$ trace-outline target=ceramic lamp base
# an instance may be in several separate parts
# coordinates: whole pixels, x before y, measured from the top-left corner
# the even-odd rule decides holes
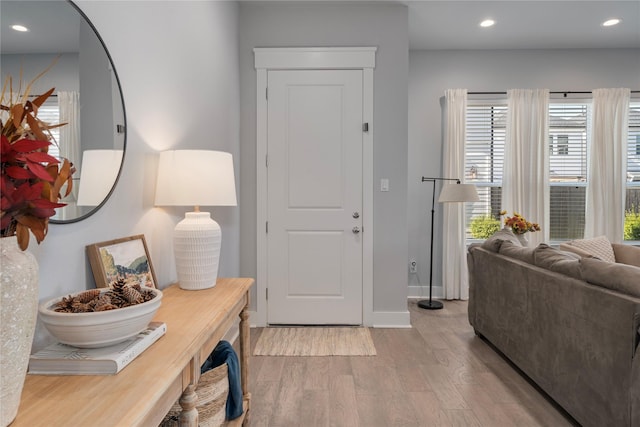
[[[180,288],[188,290],[197,290],[210,288],[215,286],[218,272],[221,241],[221,228],[210,216],[209,212],[187,212],[183,220],[178,223],[174,231],[174,251],[178,280]]]

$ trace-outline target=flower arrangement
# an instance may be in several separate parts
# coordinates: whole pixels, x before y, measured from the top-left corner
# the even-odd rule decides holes
[[[24,251],[28,246],[31,232],[40,244],[47,234],[49,218],[55,214],[55,209],[67,205],[59,202],[60,198],[68,195],[72,189],[72,175],[75,171],[72,164],[65,158],[62,162],[47,153],[53,139],[49,130],[65,124],[47,124],[37,117],[38,109],[53,92],[54,88],[32,99],[29,95],[32,84],[48,70],[45,70],[28,84],[22,94],[14,97],[11,76],[7,77],[3,86],[0,99],[1,157],[0,184],[0,237],[17,236],[18,245]],[[66,192],[61,196],[62,187],[66,184]]]
[[[505,216],[504,223],[506,227],[510,227],[514,234],[519,235],[524,234],[527,232],[531,232],[540,231],[540,226],[536,223],[532,223],[528,221],[522,216],[519,214],[514,212],[513,217],[506,216],[507,211],[503,210],[499,212],[501,216]]]

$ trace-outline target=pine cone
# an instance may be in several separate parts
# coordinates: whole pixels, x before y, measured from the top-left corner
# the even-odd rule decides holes
[[[84,303],[88,303],[100,296],[101,291],[98,289],[91,289],[78,294],[75,297],[76,300],[81,302]]]
[[[136,289],[127,286],[123,290],[123,295],[124,297],[129,303],[134,304],[138,304],[144,302],[144,299],[140,292],[139,293]]]

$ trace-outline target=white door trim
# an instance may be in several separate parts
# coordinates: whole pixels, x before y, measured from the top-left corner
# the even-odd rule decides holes
[[[266,286],[267,278],[267,166],[267,72],[271,69],[363,69],[363,121],[368,124],[368,132],[363,132],[363,206],[362,219],[363,230],[362,234],[363,250],[363,325],[372,327],[374,322],[373,313],[373,100],[374,90],[373,81],[376,47],[311,47],[307,48],[254,48],[257,81],[256,85],[257,103],[256,140],[257,244],[256,311],[251,325],[266,326],[267,320]]]

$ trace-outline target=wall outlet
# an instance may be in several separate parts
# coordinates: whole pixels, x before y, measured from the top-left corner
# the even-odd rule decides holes
[[[415,259],[410,259],[409,264],[409,272],[413,274],[413,273],[417,273],[417,263]]]

